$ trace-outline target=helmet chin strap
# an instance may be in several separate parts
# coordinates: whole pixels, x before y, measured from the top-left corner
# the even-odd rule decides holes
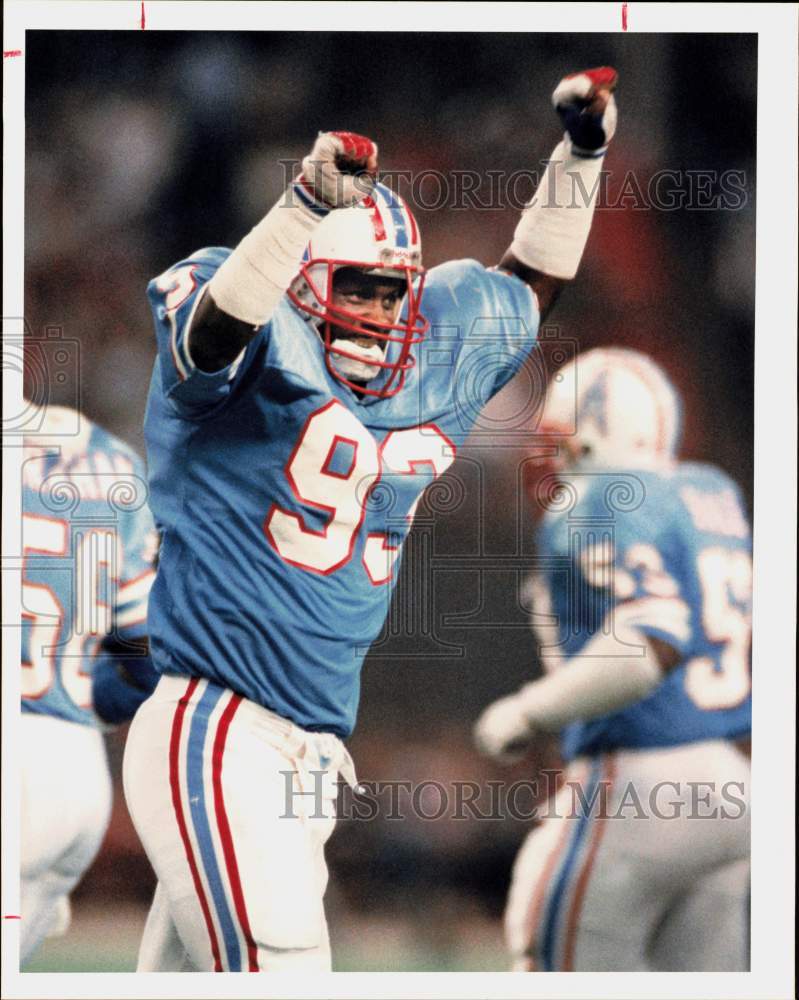
[[[333,364],[339,372],[349,380],[367,382],[375,378],[383,370],[379,364],[369,363],[370,361],[383,362],[386,355],[379,345],[375,344],[366,347],[359,345],[347,338],[337,338],[331,342],[330,358]],[[359,355],[358,359],[344,356],[338,353],[336,349]]]

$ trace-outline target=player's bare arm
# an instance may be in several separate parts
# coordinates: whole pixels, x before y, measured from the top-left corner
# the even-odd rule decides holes
[[[512,242],[498,266],[520,277],[535,292],[542,320],[551,309],[565,284],[575,276],[585,247],[597,199],[599,177],[605,153],[616,128],[616,109],[613,94],[617,80],[617,72],[609,67],[600,67],[568,76],[559,83],[552,96],[553,104],[566,129],[563,140],[555,149],[534,197],[523,213]]]
[[[236,318],[220,309],[216,303],[211,292],[207,290],[196,310],[191,327],[191,356],[197,366],[201,371],[209,373],[218,371],[232,363],[235,359],[246,347],[257,331],[257,327]]]
[[[308,156],[303,160],[302,171],[263,220],[246,236],[213,278],[198,305],[191,325],[189,350],[197,367],[206,372],[216,372],[232,363],[269,318],[297,272],[302,254],[318,224],[330,211],[355,205],[370,194],[377,171],[377,146],[370,139],[348,132],[321,133]]]
[[[646,697],[680,661],[678,654],[668,643],[630,627],[624,634],[626,643],[643,649],[645,654],[637,659],[618,653],[618,638],[601,635],[587,646],[580,656],[568,663],[568,669],[560,669],[526,685],[513,694],[497,700],[482,713],[475,727],[475,737],[478,748],[487,756],[511,763],[522,756],[539,733],[557,733],[565,726],[578,719],[588,720],[619,710]]]

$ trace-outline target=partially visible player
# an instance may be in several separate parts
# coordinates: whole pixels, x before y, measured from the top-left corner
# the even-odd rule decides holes
[[[516,861],[506,916],[506,938],[517,970],[742,970],[747,967],[749,850],[749,761],[735,744],[750,733],[751,537],[737,486],[716,467],[676,460],[681,415],[677,394],[661,370],[645,355],[626,349],[598,349],[579,356],[552,380],[540,430],[559,436],[562,469],[539,485],[539,497],[552,501],[538,532],[537,556],[545,568],[533,578],[533,618],[546,675],[488,707],[476,724],[476,744],[490,757],[516,760],[537,734],[561,731],[566,778],[549,814],[529,836]]]
[[[127,720],[152,690],[157,677],[148,657],[146,631],[148,594],[153,580],[157,536],[146,501],[147,493],[143,463],[128,446],[72,410],[49,406],[39,433],[25,439],[23,463],[22,675],[21,766],[22,785],[21,894],[21,963],[27,961],[45,936],[65,931],[69,921],[69,895],[98,852],[110,818],[112,791],[102,732],[106,726]]]
[[[553,99],[567,131],[498,268],[463,259],[422,271],[420,229],[405,203],[377,180],[377,145],[347,131],[322,133],[282,198],[235,249],[206,248],[168,270],[148,287],[159,347],[145,422],[154,514],[164,537],[149,621],[154,661],[164,677],[131,726],[125,753],[125,791],[131,815],[160,882],[139,952],[139,971],[327,971],[332,967],[323,899],[327,878],[324,845],[334,826],[333,803],[316,810],[313,791],[320,772],[334,792],[338,773],[353,781],[352,763],[343,742],[355,726],[362,659],[384,623],[404,541],[423,488],[449,467],[481,408],[520,369],[535,342],[540,317],[577,270],[591,224],[603,156],[615,128],[614,71],[604,67],[562,80]]]

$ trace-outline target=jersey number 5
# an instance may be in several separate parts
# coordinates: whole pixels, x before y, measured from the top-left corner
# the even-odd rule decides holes
[[[703,626],[708,639],[723,644],[717,667],[709,656],[696,658],[687,663],[685,681],[687,693],[700,708],[708,710],[732,708],[743,701],[750,691],[749,648],[751,637],[751,627],[747,610],[751,600],[752,580],[752,565],[749,553],[718,547],[711,547],[700,551],[697,566],[703,593]]]
[[[93,529],[75,534],[72,540],[73,558],[66,563],[70,542],[70,524],[65,520],[23,513],[22,620],[27,623],[27,660],[23,658],[21,692],[23,698],[39,699],[49,691],[55,679],[58,656],[61,682],[67,694],[78,707],[85,708],[91,705],[91,677],[83,668],[95,645],[111,630],[111,609],[101,586],[101,567],[107,567],[109,575],[115,574],[118,562],[117,539],[115,532]],[[36,567],[46,570],[52,582],[60,578],[62,592],[66,597],[66,611],[53,587],[30,579],[29,572]],[[60,558],[60,568],[51,569],[55,558]]]
[[[285,561],[302,569],[324,575],[334,572],[351,559],[357,535],[365,516],[365,505],[370,492],[386,468],[393,474],[415,474],[425,465],[437,477],[454,461],[454,445],[432,424],[391,432],[379,448],[372,435],[356,416],[337,400],[332,400],[308,418],[286,466],[286,475],[292,491],[299,503],[323,512],[328,518],[327,525],[319,530],[310,529],[302,515],[273,504],[264,521],[264,531],[269,542]],[[399,548],[391,545],[385,533],[370,533],[364,548],[364,567],[372,583],[378,585],[388,582]],[[335,467],[335,457],[345,458]]]

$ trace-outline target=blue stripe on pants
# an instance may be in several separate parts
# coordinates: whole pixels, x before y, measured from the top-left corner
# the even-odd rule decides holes
[[[241,972],[241,959],[238,937],[228,904],[225,890],[219,871],[206,809],[203,776],[204,748],[210,715],[222,696],[223,689],[209,682],[196,708],[192,718],[188,741],[187,764],[187,785],[191,815],[203,864],[214,904],[216,909],[228,959],[228,970]]]
[[[541,952],[544,970],[549,971],[556,971],[555,962],[555,940],[560,914],[560,909],[565,891],[590,824],[591,805],[599,782],[601,762],[598,757],[593,763],[585,796],[589,806],[580,817],[567,854],[563,863],[548,904]]]

